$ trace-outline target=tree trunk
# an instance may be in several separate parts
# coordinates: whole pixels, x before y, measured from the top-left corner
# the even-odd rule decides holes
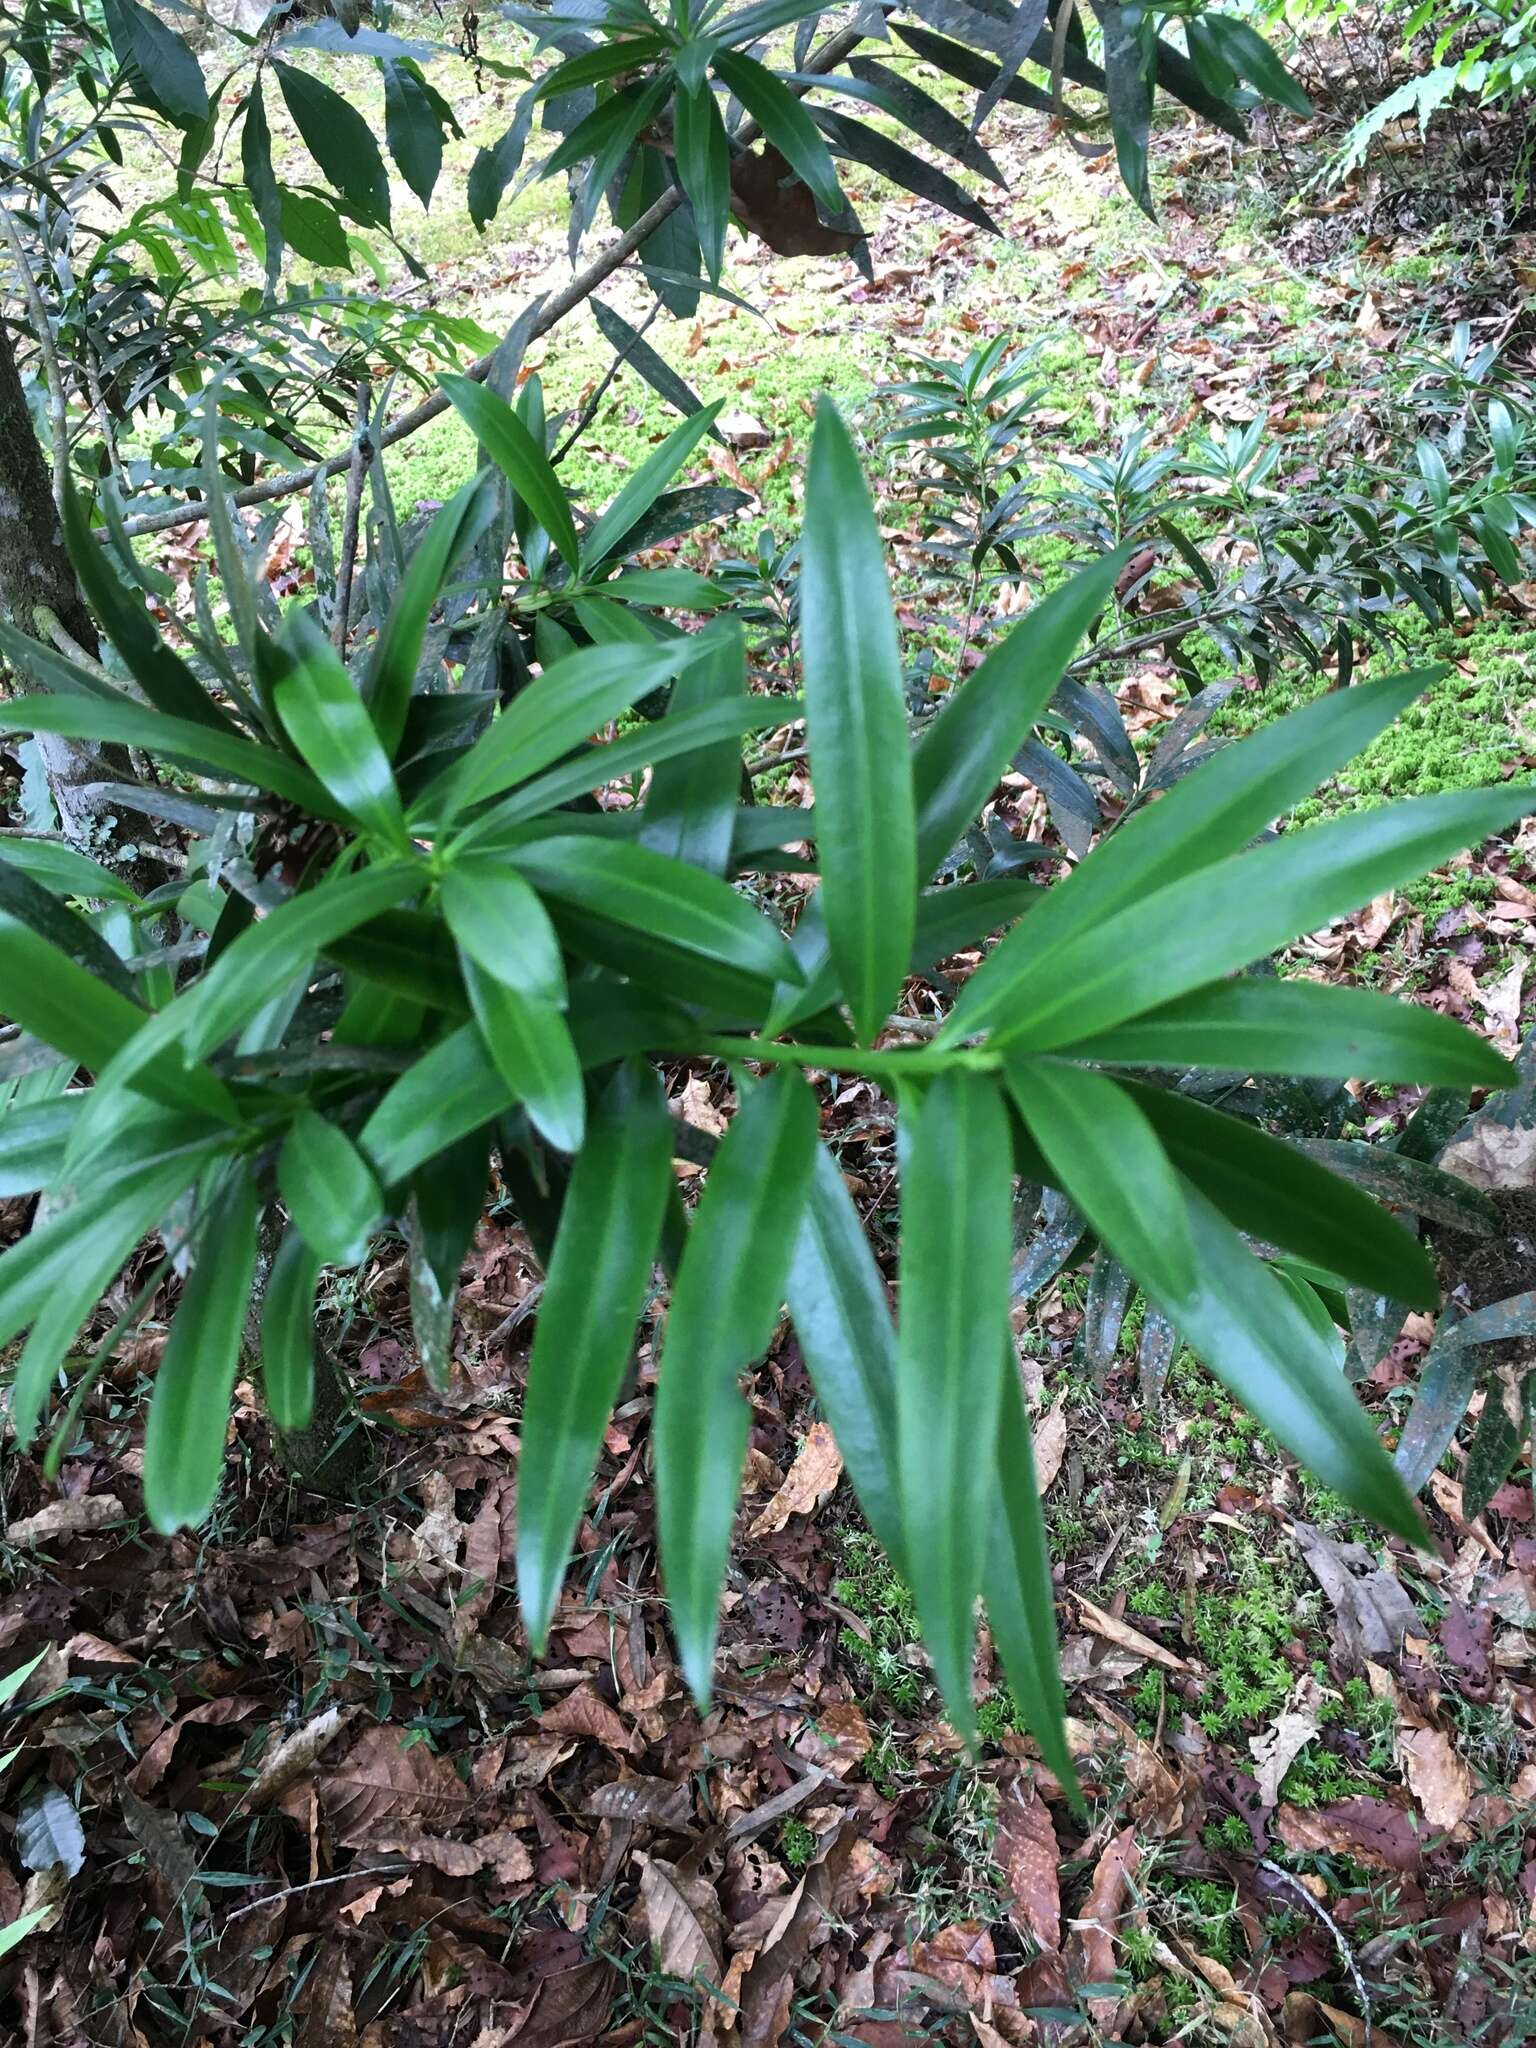
[[[12,324],[0,320],[0,609],[22,630],[47,643],[54,621],[91,658],[100,654],[98,629],[83,599],[67,552],[48,466],[31,422],[16,360]],[[37,745],[64,837],[118,871],[141,892],[165,878],[163,866],[142,858],[135,831],[89,788],[94,782],[135,780],[131,764],[122,749],[39,734]]]

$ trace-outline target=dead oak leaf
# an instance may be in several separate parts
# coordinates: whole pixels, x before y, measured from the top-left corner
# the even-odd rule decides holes
[[[834,1490],[843,1471],[843,1461],[829,1426],[823,1420],[813,1423],[782,1484],[748,1529],[748,1539],[758,1539],[783,1529],[791,1516],[812,1514]]]
[[[398,1728],[379,1726],[368,1728],[337,1765],[322,1774],[319,1787],[322,1806],[343,1844],[367,1837],[384,1823],[408,1823],[412,1828],[451,1825],[462,1820],[471,1796],[448,1760],[432,1751],[424,1741],[407,1742]]]

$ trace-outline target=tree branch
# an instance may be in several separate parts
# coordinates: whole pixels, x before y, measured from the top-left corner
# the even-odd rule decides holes
[[[528,335],[529,343],[543,337],[587,300],[613,273],[629,260],[683,201],[682,189],[674,185],[563,287],[547,299]],[[272,502],[342,473],[352,460],[352,442],[322,461],[272,476],[233,492],[232,503],[241,508]],[[440,390],[419,402],[386,427],[378,437],[378,449],[388,450],[447,412],[450,400]],[[205,516],[199,499],[140,515],[125,521],[124,532],[131,537],[164,530]],[[807,59],[806,72],[828,73],[866,38],[852,27],[838,32]],[[494,362],[494,351],[473,361],[462,374],[483,382]],[[761,131],[750,119],[734,132],[733,142],[742,147],[757,139]],[[801,97],[808,87],[790,87]]]
[[[52,442],[52,475],[54,500],[62,515],[68,487],[69,455],[67,401],[62,375],[46,308],[11,209],[0,205],[0,226],[7,240],[23,296],[34,327],[49,393]]]

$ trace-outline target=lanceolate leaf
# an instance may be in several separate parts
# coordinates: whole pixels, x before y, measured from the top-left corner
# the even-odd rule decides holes
[[[1075,1805],[1080,1803],[1075,1769],[1067,1742],[1048,1540],[1041,1503],[1030,1426],[1010,1342],[1004,1359],[1003,1390],[996,1448],[996,1509],[986,1518],[992,1526],[983,1569],[983,1589],[987,1614],[1015,1702],[1044,1759]]]
[[[556,1004],[489,975],[472,961],[466,962],[465,974],[476,1019],[497,1068],[543,1137],[558,1150],[575,1153],[581,1146],[585,1121],[585,1098],[580,1064],[565,1017]]]
[[[164,1535],[200,1522],[214,1502],[222,1474],[225,1434],[256,1262],[258,1207],[254,1178],[242,1163],[231,1168],[202,1236],[158,1368],[145,1432],[144,1483],[146,1508],[152,1524]]]
[[[1127,1082],[1125,1089],[1145,1114],[1180,1173],[1195,1184],[1239,1228],[1361,1286],[1421,1308],[1434,1307],[1440,1298],[1434,1266],[1426,1251],[1380,1205],[1294,1147],[1244,1122],[1174,1093]],[[1175,1297],[1165,1288],[1152,1287],[1167,1306]]]
[[[952,1726],[969,1741],[974,1739],[975,1718],[971,1687],[975,1600],[980,1590],[989,1534],[977,1502],[991,1498],[1008,1331],[1012,1164],[1007,1113],[997,1088],[986,1077],[952,1070],[932,1083],[908,1117],[909,1133],[903,1169],[897,1417],[905,1560],[917,1610]]]
[[[748,1417],[735,1377],[767,1348],[779,1310],[813,1165],[817,1124],[815,1099],[799,1076],[785,1068],[752,1090],[714,1159],[673,1291],[654,1412],[658,1528],[663,1573],[682,1669],[701,1710],[711,1697],[719,1602],[746,1445]]]
[[[724,401],[714,401],[675,428],[633,474],[592,526],[582,551],[584,566],[590,570],[607,560],[655,504],[699,442],[711,431]]]
[[[1172,883],[1099,925],[1037,952],[1023,973],[1007,939],[972,978],[944,1036],[975,1030],[983,1019],[992,1024],[992,1041],[1048,1050],[1125,1021],[1263,956],[1388,889],[1424,873],[1468,844],[1477,844],[1536,806],[1536,789],[1516,788],[1448,792],[1343,817],[1300,831]],[[1033,920],[1025,919],[1017,936],[1027,939]]]
[[[185,41],[138,0],[104,0],[104,18],[115,53],[137,82],[143,96],[177,126],[187,128],[208,118],[209,103],[198,61]]]
[[[386,138],[390,152],[407,183],[424,208],[428,205],[442,165],[443,143],[441,120],[426,86],[409,61],[395,59],[382,63],[385,93]]]
[[[637,1062],[621,1067],[592,1112],[585,1142],[575,1160],[540,1308],[523,1406],[518,1511],[517,1578],[524,1619],[535,1653],[541,1655],[599,1447],[631,1351],[672,1183],[672,1125],[652,1072]]]
[[[1239,976],[1195,991],[1069,1047],[1072,1057],[1112,1063],[1344,1079],[1365,1078],[1403,1085],[1462,1087],[1506,1085],[1510,1066],[1485,1039],[1440,1012],[1372,991],[1269,976]]]
[[[562,1006],[566,999],[566,979],[557,936],[538,895],[513,867],[487,859],[457,861],[443,879],[440,892],[444,913],[458,946],[484,973],[530,996]]]
[[[48,1185],[62,1164],[64,1147],[80,1105],[79,1094],[64,1098],[24,1105],[13,1105],[0,1115],[0,1198],[33,1193]]]
[[[1333,1357],[1279,1279],[1248,1252],[1234,1229],[1192,1185],[1186,1192],[1195,1244],[1197,1288],[1179,1304],[1165,1304],[1186,1342],[1232,1392],[1310,1471],[1364,1514],[1418,1544],[1425,1536],[1410,1496]]]
[[[808,468],[800,611],[808,719],[818,807],[821,896],[834,962],[860,1038],[872,1038],[896,999],[911,951],[917,881],[913,783],[897,640],[882,549],[869,496],[849,437],[831,402],[822,398]]]
[[[1139,30],[1143,17],[1141,8],[1118,5],[1118,0],[1107,0],[1098,9],[1103,36],[1107,95],[1118,164],[1128,190],[1147,214],[1153,214],[1148,173],[1148,137],[1153,98],[1153,83],[1146,51]]]
[[[1435,678],[1436,671],[1423,671],[1333,693],[1218,752],[1154,803],[1137,811],[1056,887],[974,978],[957,1008],[954,1030],[971,1029],[970,1015],[983,1009],[989,981],[1026,973],[1046,948],[1071,933],[1100,928],[1108,917],[1128,904],[1141,902],[1170,882],[1240,850],[1364,747]],[[951,713],[945,712],[933,729],[936,739]],[[958,709],[972,685],[967,683],[954,708]]]
[[[273,168],[271,137],[259,75],[253,82],[247,101],[241,136],[241,165],[245,186],[254,203],[266,241],[264,255],[267,295],[274,293],[281,275],[284,250],[283,201]]]
[[[807,1202],[787,1281],[788,1302],[806,1366],[870,1528],[897,1570],[902,1570],[903,1537],[898,1476],[895,1410],[898,1366],[896,1336],[883,1281],[843,1176],[828,1151],[818,1146]]]
[[[1178,1180],[1154,1128],[1132,1094],[1109,1077],[1059,1061],[1015,1059],[1007,1063],[1008,1086],[1029,1129],[1058,1178],[1057,1182],[1112,1252],[1160,1300],[1181,1298],[1194,1284],[1193,1249]]]
[[[367,121],[346,99],[309,73],[276,60],[273,65],[286,104],[305,146],[330,182],[364,218],[387,227],[391,215],[388,171]]]
[[[720,50],[713,61],[715,71],[762,130],[768,141],[776,148],[810,190],[822,215],[835,221],[846,205],[830,152],[804,105],[765,67],[741,51]]]
[[[477,1026],[468,1023],[452,1031],[428,1050],[388,1089],[360,1133],[359,1142],[386,1186],[398,1185],[420,1164],[511,1106],[517,1096],[500,1077]]]
[[[705,81],[690,90],[680,86],[673,99],[675,154],[678,176],[687,195],[710,280],[719,280],[730,207],[730,150],[713,91]]]
[[[278,1158],[278,1187],[296,1230],[323,1262],[345,1267],[356,1265],[363,1257],[372,1234],[383,1218],[383,1200],[375,1175],[354,1144],[337,1125],[311,1111],[302,1111],[292,1122]]]
[[[726,737],[712,746],[691,749],[655,767],[643,813],[641,844],[715,875],[724,875],[729,868],[738,796],[742,778],[740,742]],[[675,683],[664,725],[712,705],[740,701],[746,679],[746,648],[739,631],[722,637],[714,654],[693,664]]]
[[[454,374],[440,377],[440,385],[484,449],[510,481],[573,570],[578,560],[579,546],[567,497],[544,451],[512,408],[502,399],[467,377]]]
[[[340,805],[363,830],[398,851],[408,850],[403,811],[385,749],[351,678],[319,630],[296,619],[293,626],[296,662],[274,691],[278,715],[301,755]]]
[[[495,512],[494,494],[483,478],[475,478],[440,510],[414,551],[373,654],[363,694],[386,756],[393,758],[399,751],[428,621],[454,563],[473,547]]]
[[[308,1430],[313,1419],[315,1348],[315,1301],[322,1260],[295,1228],[290,1228],[284,1236],[269,1272],[262,1304],[260,1332],[262,1385],[271,1419],[279,1430],[294,1432]]]

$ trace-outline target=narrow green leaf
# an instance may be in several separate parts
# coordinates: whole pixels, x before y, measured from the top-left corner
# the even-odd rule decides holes
[[[1104,0],[1097,10],[1103,37],[1107,98],[1118,166],[1127,189],[1145,213],[1154,218],[1148,171],[1148,139],[1154,92],[1151,68],[1139,30],[1144,17],[1140,6],[1121,6],[1117,0]]]
[[[1119,909],[1143,901],[1172,881],[1239,851],[1381,732],[1441,671],[1431,670],[1391,677],[1327,695],[1218,752],[1152,804],[1138,810],[1059,883],[968,984],[949,1029],[952,1036],[980,1027],[969,1020],[990,1006],[990,983],[1033,973],[1036,959],[1067,935],[1099,928]],[[941,733],[947,712],[933,729]]]
[[[290,1228],[284,1235],[268,1275],[262,1305],[260,1330],[262,1386],[273,1425],[285,1432],[307,1431],[313,1422],[315,1351],[315,1302],[322,1261],[296,1228]]]
[[[200,1522],[214,1503],[221,1481],[227,1424],[256,1264],[259,1203],[253,1174],[241,1162],[232,1168],[202,1238],[160,1361],[147,1417],[144,1451],[145,1507],[152,1523],[163,1535]]]
[[[1178,1180],[1152,1123],[1129,1092],[1109,1077],[1059,1061],[1012,1058],[1005,1065],[1007,1084],[1028,1128],[1057,1177],[1057,1182],[1109,1249],[1153,1296],[1164,1301],[1182,1298],[1194,1284],[1193,1249]]]
[[[903,1552],[922,1630],[952,1725],[969,1743],[976,1738],[971,1676],[975,1601],[981,1589],[989,1535],[977,1498],[987,1499],[993,1471],[1009,1334],[1012,1158],[1007,1114],[1000,1093],[985,1076],[951,1070],[932,1082],[909,1115],[903,1174],[897,1427],[904,1536]]]
[[[872,1039],[897,999],[911,949],[917,884],[913,780],[897,637],[882,550],[872,506],[851,441],[831,401],[821,399],[808,467],[800,611],[809,735],[817,790],[822,900],[833,960],[860,1039]]]
[[[79,1094],[40,1102],[15,1104],[0,1114],[0,1199],[37,1192],[53,1180],[62,1165],[65,1146],[82,1101]]]
[[[1311,100],[1260,33],[1247,22],[1230,15],[1209,11],[1199,15],[1201,26],[1222,61],[1241,78],[1247,80],[1260,95],[1306,118],[1314,112]]]
[[[396,1186],[425,1161],[510,1107],[518,1098],[500,1076],[477,1026],[468,1023],[449,1033],[421,1056],[386,1092],[360,1132],[359,1143],[387,1187]]]
[[[701,870],[723,877],[729,869],[736,808],[742,773],[740,740],[731,736],[709,747],[694,747],[655,767],[643,810],[640,837],[642,845]],[[715,705],[740,702],[746,686],[746,647],[739,630],[722,637],[714,653],[686,669],[675,684],[663,726]]]
[[[983,1591],[987,1614],[1016,1705],[1032,1737],[1075,1808],[1082,1806],[1075,1768],[1067,1741],[1048,1539],[1041,1503],[1031,1431],[1011,1343],[1004,1360],[1004,1382],[996,1451],[998,1501],[983,1570]]]
[[[558,939],[538,894],[513,867],[486,858],[458,860],[443,878],[440,894],[444,914],[457,945],[485,974],[526,995],[563,1008],[566,1000],[566,977]]]
[[[1046,710],[1067,666],[1088,629],[1110,599],[1131,549],[1123,547],[1081,572],[1034,607],[991,650],[925,732],[911,759],[917,811],[917,866],[922,877],[931,876],[971,826],[1013,758]]]
[[[465,959],[465,977],[477,1023],[502,1079],[523,1105],[542,1136],[557,1149],[571,1154],[580,1150],[585,1124],[585,1095],[580,1064],[563,1011],[548,999],[527,993],[485,972],[471,959]]]
[[[388,149],[406,182],[425,209],[428,205],[441,169],[443,154],[442,124],[424,82],[408,61],[395,59],[380,64],[384,79],[386,138]]]
[[[524,1620],[536,1655],[544,1654],[549,1627],[603,1434],[633,1346],[672,1181],[672,1126],[657,1079],[640,1062],[621,1066],[595,1107],[574,1164],[539,1312],[523,1407],[518,1508],[517,1579]]]
[[[103,16],[114,51],[143,96],[174,125],[185,129],[208,119],[209,103],[199,63],[186,41],[137,0],[104,0]]]
[[[1324,1483],[1378,1523],[1417,1544],[1426,1538],[1413,1501],[1328,1347],[1322,1343],[1280,1280],[1247,1251],[1236,1231],[1195,1187],[1185,1186],[1194,1237],[1197,1289],[1169,1311],[1183,1338],[1240,1402]]]
[[[775,147],[810,190],[821,213],[826,219],[836,219],[846,207],[832,157],[821,135],[802,102],[765,67],[743,52],[722,50],[716,53],[713,69],[761,128],[769,143]]]
[[[707,81],[691,89],[680,85],[673,99],[675,161],[679,178],[691,208],[701,251],[712,283],[719,281],[730,209],[730,150],[714,94]]]
[[[294,1227],[323,1263],[350,1268],[359,1263],[384,1214],[383,1198],[375,1174],[349,1137],[335,1124],[310,1110],[301,1110],[290,1125],[277,1160],[278,1187]]]
[[[406,1218],[410,1308],[416,1350],[430,1385],[440,1391],[447,1387],[452,1374],[454,1318],[462,1266],[481,1219],[490,1171],[488,1133],[484,1126],[463,1136],[413,1172]]]
[[[886,1289],[852,1199],[833,1157],[818,1145],[808,1198],[787,1280],[788,1303],[808,1372],[871,1530],[898,1571],[902,1570],[903,1540],[896,1435],[897,1344]]]
[[[560,835],[513,848],[510,858],[550,905],[567,906],[608,924],[621,925],[709,961],[722,963],[768,983],[795,978],[796,965],[776,925],[724,881],[642,846],[584,836]]]
[[[682,1670],[701,1711],[711,1698],[719,1606],[748,1432],[748,1414],[736,1377],[764,1351],[773,1335],[810,1181],[818,1130],[815,1099],[799,1076],[786,1067],[755,1087],[737,1114],[711,1166],[672,1294],[653,1421],[658,1525],[663,1576]]]
[[[1477,844],[1536,807],[1536,788],[1518,786],[1489,790],[1451,791],[1330,820],[1183,877],[1119,911],[1102,925],[1084,927],[1021,962],[1013,949],[1014,937],[1027,937],[1034,920],[1026,918],[977,971],[953,1014],[947,1038],[990,1022],[992,1042],[1048,1051],[1117,1025],[1260,958],[1381,893],[1422,875],[1464,847]]]
[[[56,733],[61,736],[127,745],[207,774],[269,790],[320,817],[335,818],[339,810],[313,775],[283,753],[236,735],[135,705],[49,695],[20,697],[0,704],[0,732]],[[0,623],[0,647],[15,660],[15,641],[27,642]]]
[[[1511,1066],[1487,1041],[1449,1017],[1402,999],[1367,990],[1265,976],[1241,976],[1206,986],[1063,1049],[1075,1058],[1112,1063],[1344,1079],[1365,1078],[1401,1085],[1464,1087],[1508,1085]]]
[[[400,851],[409,850],[403,811],[385,748],[346,668],[318,630],[296,611],[289,623],[296,663],[274,689],[276,707],[283,724],[302,757],[346,813],[367,833]]]
[[[312,75],[280,61],[273,63],[283,97],[305,146],[328,180],[364,218],[387,227],[391,218],[388,170],[366,119],[351,103]]]
[[[639,466],[594,523],[582,551],[584,568],[590,571],[609,559],[662,495],[700,441],[710,432],[724,402],[714,401],[677,426]]]
[[[1375,1201],[1301,1151],[1247,1123],[1172,1092],[1127,1082],[1124,1088],[1148,1119],[1180,1174],[1193,1183],[1239,1228],[1359,1285],[1421,1309],[1436,1307],[1440,1296],[1433,1262],[1423,1247]],[[1127,1264],[1173,1312],[1175,1293],[1143,1276],[1122,1246],[1115,1244]]]
[[[429,618],[454,564],[474,546],[495,514],[495,498],[486,478],[476,477],[441,508],[413,552],[372,657],[363,694],[385,754],[392,760],[399,751]]]
[[[275,292],[282,273],[285,238],[283,226],[284,200],[273,169],[271,132],[265,108],[260,74],[253,81],[246,103],[241,135],[241,167],[245,187],[252,197],[265,239],[264,257],[266,290],[269,299]]]
[[[511,406],[481,384],[459,374],[443,374],[438,383],[483,448],[527,504],[574,573],[581,551],[566,494],[543,448],[535,440]]]

